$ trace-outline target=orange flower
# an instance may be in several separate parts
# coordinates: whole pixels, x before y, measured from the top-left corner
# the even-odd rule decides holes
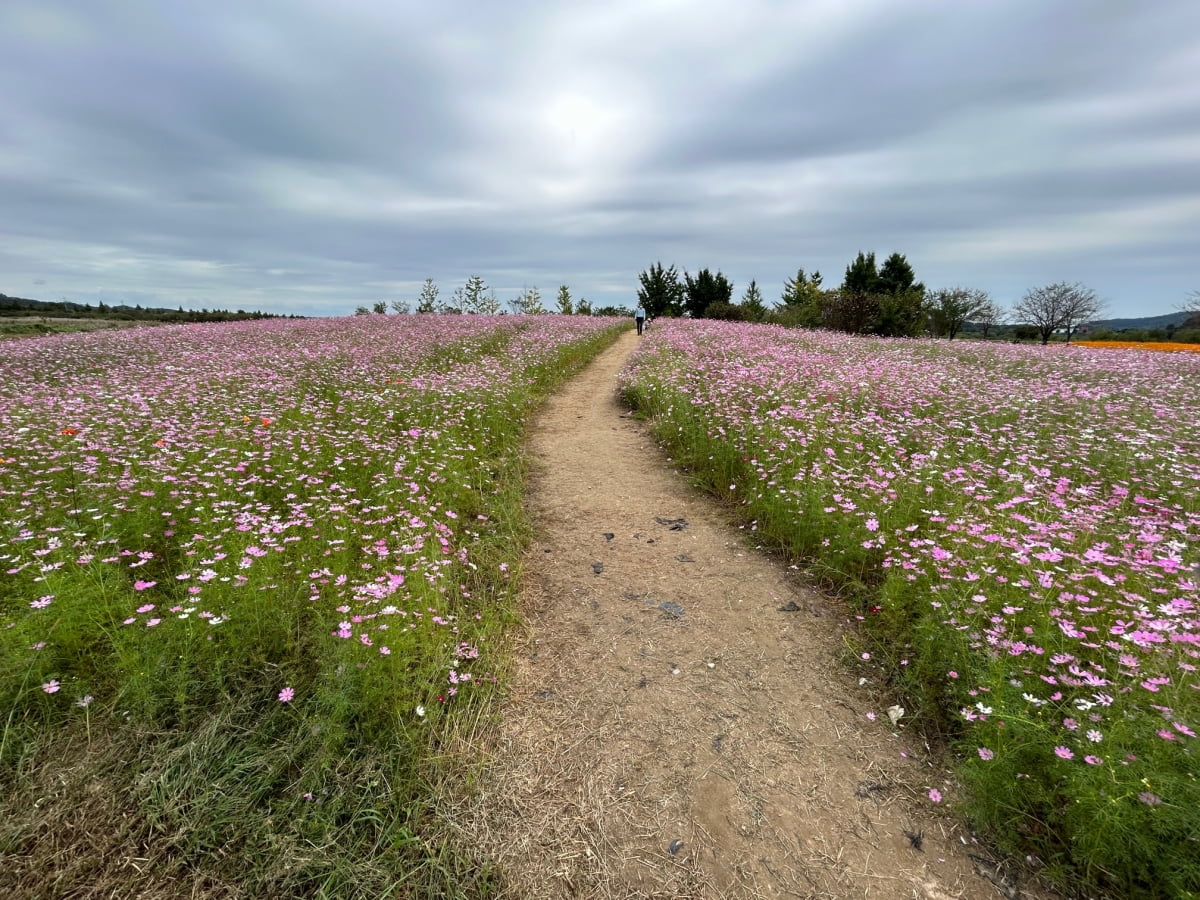
[[[1079,341],[1079,345],[1103,349],[1133,349],[1166,352],[1200,352],[1200,344],[1189,344],[1177,342],[1146,342],[1124,341]]]
[[[63,428],[60,433],[64,435],[76,435],[79,429],[67,427],[69,428]]]
[[[272,424],[272,420],[270,418],[262,417],[261,420],[261,425],[265,427]]]
[[[247,424],[251,422],[251,418],[248,416],[243,416],[242,420],[243,424]]]
[[[154,441],[154,446],[161,447],[166,447],[166,441],[161,439],[155,442]]]

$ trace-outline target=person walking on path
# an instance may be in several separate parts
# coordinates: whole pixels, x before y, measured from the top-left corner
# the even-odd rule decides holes
[[[639,303],[634,314],[636,327],[638,336],[642,335],[646,319],[646,312],[643,305]]]

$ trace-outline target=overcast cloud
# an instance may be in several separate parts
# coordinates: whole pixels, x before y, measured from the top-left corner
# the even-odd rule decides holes
[[[754,277],[770,301],[801,265],[834,286],[857,251],[904,252],[927,286],[980,286],[1008,305],[1035,284],[1077,280],[1095,289],[1115,316],[1168,313],[1200,284],[1200,8],[1198,0],[793,0],[609,0],[602,4],[316,0],[6,0],[0,7],[0,292],[27,297],[339,315],[376,300],[414,300],[423,279],[432,276],[445,296],[476,272],[506,301],[526,286],[538,286],[548,306],[561,282],[598,305],[633,305],[638,272],[658,260],[686,269],[719,268],[735,282],[735,298]]]

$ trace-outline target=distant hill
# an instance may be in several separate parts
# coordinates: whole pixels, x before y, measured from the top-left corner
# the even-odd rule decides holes
[[[1086,324],[1091,329],[1106,329],[1117,331],[1134,329],[1143,330],[1149,330],[1165,328],[1171,325],[1180,325],[1190,317],[1188,312],[1179,311],[1172,313],[1156,316],[1136,318],[1123,318],[1091,321]]]

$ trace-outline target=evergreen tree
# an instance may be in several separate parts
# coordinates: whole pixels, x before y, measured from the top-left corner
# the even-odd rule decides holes
[[[879,275],[877,271],[874,252],[866,253],[860,251],[855,259],[846,269],[841,290],[853,294],[874,294],[879,292]]]
[[[767,314],[767,309],[762,297],[761,292],[756,285],[756,281],[752,279],[743,296],[740,306],[746,321],[757,322],[763,321]]]
[[[565,283],[558,288],[556,300],[556,306],[559,313],[565,315],[571,315],[574,310],[568,286]]]
[[[679,282],[678,276],[674,264],[665,270],[660,262],[657,262],[639,275],[640,286],[636,298],[646,311],[648,318],[654,318],[665,315],[676,316],[682,312],[683,289]]]
[[[708,268],[699,271],[694,278],[685,271],[684,304],[686,312],[693,318],[702,318],[710,305],[717,304],[729,304],[732,296],[733,286],[719,271],[714,275]]]

